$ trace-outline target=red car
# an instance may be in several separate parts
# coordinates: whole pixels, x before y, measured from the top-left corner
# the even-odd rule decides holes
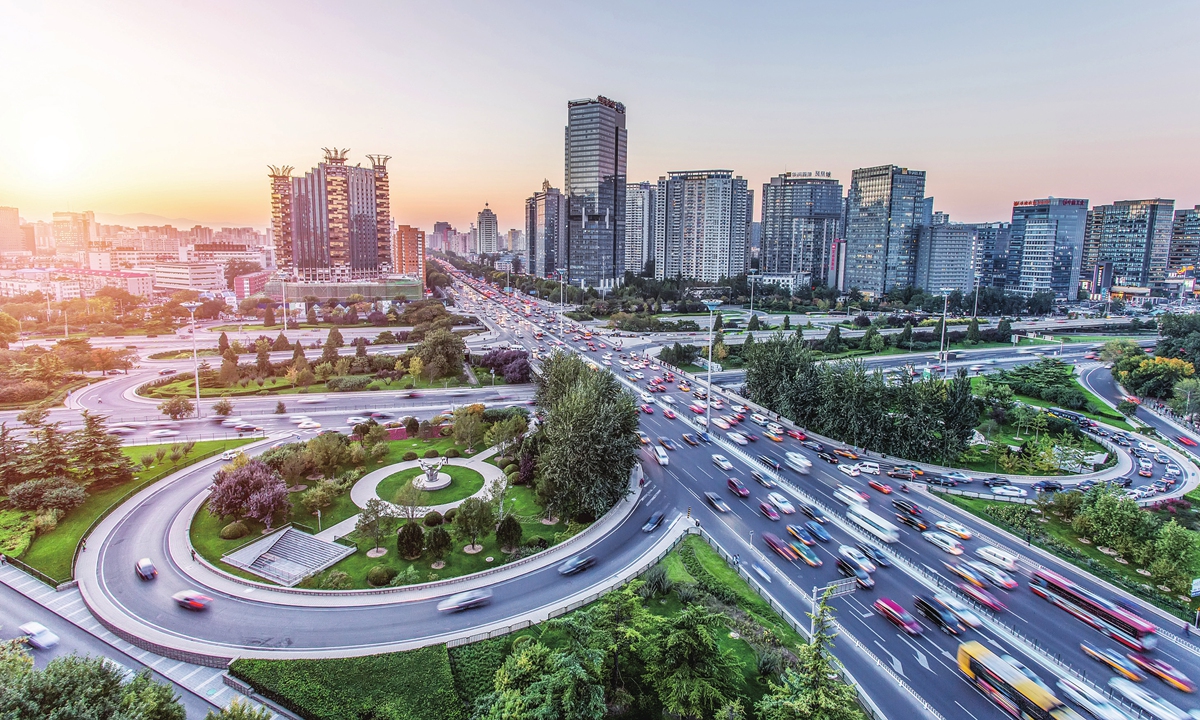
[[[669,408],[665,408],[663,411],[663,416],[669,419],[674,419],[678,416]]]
[[[802,441],[808,438],[803,432],[797,430],[789,429],[785,431],[787,435],[797,440]]]
[[[987,591],[965,582],[958,583],[958,588],[969,597],[975,600],[981,604],[996,612],[1001,612],[1007,607]]]
[[[873,604],[874,609],[885,618],[910,635],[920,635],[924,629],[902,606],[888,598],[881,598]]]
[[[735,494],[743,498],[748,497],[750,493],[749,489],[739,480],[736,478],[728,478],[727,483],[728,488]]]
[[[869,486],[884,494],[891,494],[893,488],[877,479],[871,479],[867,482]]]
[[[797,559],[798,555],[795,550],[776,536],[771,533],[764,533],[763,538],[767,545],[784,558],[790,561]]]
[[[1185,436],[1178,436],[1178,441],[1187,446],[1191,447],[1195,447],[1198,445],[1197,442]]]
[[[695,404],[689,406],[690,410],[697,414],[705,414],[705,409]]]
[[[653,407],[648,404],[644,404],[640,406],[641,411],[646,414],[653,414]]]
[[[759,510],[769,519],[775,521],[779,520],[780,516],[778,512],[771,503],[765,501],[760,503]]]

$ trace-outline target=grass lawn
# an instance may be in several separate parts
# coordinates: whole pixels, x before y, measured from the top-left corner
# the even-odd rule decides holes
[[[34,538],[20,559],[27,564],[60,581],[71,579],[72,571],[71,565],[77,545],[93,522],[105,515],[113,505],[130,492],[198,461],[227,449],[253,442],[255,439],[230,439],[226,440],[197,442],[189,454],[174,465],[167,459],[147,469],[137,470],[131,482],[90,495],[84,503],[66,516],[54,530]],[[170,447],[170,445],[150,445],[123,448],[123,452],[140,468],[140,458],[145,455],[153,455],[159,447]]]
[[[1099,422],[1105,423],[1124,430],[1131,431],[1136,430],[1123,417],[1109,408],[1106,404],[1076,381],[1075,385],[1084,395],[1087,400],[1098,412],[1082,411],[1077,412]],[[1050,409],[1054,404],[1040,399],[1014,393],[1014,398],[1020,402],[1033,406]],[[977,389],[979,383],[983,376],[973,376],[971,380],[973,390]]]
[[[484,483],[484,478],[480,473],[469,468],[447,464],[441,470],[450,475],[453,481],[449,487],[423,493],[423,502],[427,505],[439,505],[465,499],[480,491]],[[377,485],[377,496],[391,503],[401,489],[410,485],[413,478],[424,475],[423,471],[419,467],[391,474]]]
[[[259,387],[256,382],[249,382],[245,388],[238,385],[221,388],[201,387],[201,397],[274,395],[313,394],[331,392],[323,382],[314,383],[306,389],[291,386],[285,377],[274,377],[266,379],[263,386]],[[430,381],[422,377],[413,382],[413,378],[407,376],[401,381],[393,381],[390,385],[380,380],[373,380],[367,387],[355,392],[370,391],[379,391],[402,392],[409,389],[425,389],[463,386],[456,377]],[[158,399],[176,396],[194,397],[195,391],[194,380],[190,377],[150,388],[144,393],[145,397]],[[374,377],[370,374],[364,375],[349,375],[345,377]]]
[[[192,350],[177,350],[175,351],[164,351],[150,354],[148,358],[154,360],[170,360],[189,359],[193,357]],[[196,355],[200,357],[216,357],[220,355],[215,348],[202,348],[197,351]]]

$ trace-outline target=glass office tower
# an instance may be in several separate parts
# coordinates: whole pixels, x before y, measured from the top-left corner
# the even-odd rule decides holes
[[[1085,227],[1087,218],[1088,199],[1050,198],[1014,202],[1007,267],[1007,290],[1028,297],[1040,292],[1051,291],[1058,300],[1075,300],[1078,293]]]
[[[926,172],[888,165],[854,170],[846,205],[846,225],[847,257],[845,283],[848,288],[856,288],[869,298],[878,299],[892,289],[913,286],[915,281],[919,229],[926,209],[924,200]]]
[[[763,184],[759,266],[761,273],[790,275],[806,273],[829,284],[827,277],[830,251],[834,240],[840,238],[843,207],[843,187],[826,172],[784,173]]]
[[[624,277],[624,250],[627,134],[625,105],[601,96],[594,99],[575,100],[568,103],[568,124],[565,130],[565,191],[568,201],[566,265],[570,281],[598,287],[616,287]]]

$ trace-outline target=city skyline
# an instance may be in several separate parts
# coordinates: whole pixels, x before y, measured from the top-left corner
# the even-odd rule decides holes
[[[18,207],[28,220],[49,220],[53,212],[93,210],[100,216],[148,214],[206,224],[267,227],[271,210],[260,181],[266,165],[311,154],[325,143],[391,153],[392,213],[398,222],[428,228],[438,219],[465,228],[483,202],[490,202],[504,228],[520,226],[526,197],[544,179],[561,188],[563,101],[605,94],[630,107],[629,182],[649,181],[680,167],[728,167],[755,187],[784,171],[826,170],[847,187],[854,168],[891,164],[925,169],[940,209],[966,222],[1004,221],[1016,200],[1034,197],[1083,197],[1102,205],[1128,198],[1173,197],[1181,208],[1200,201],[1200,181],[1190,171],[1200,158],[1193,97],[1169,91],[1196,79],[1185,31],[1198,10],[1181,2],[1162,7],[1154,16],[1122,13],[1119,6],[1067,4],[1040,9],[1035,24],[1017,6],[971,11],[931,3],[912,12],[880,5],[871,12],[834,8],[767,8],[746,17],[703,5],[695,18],[676,18],[666,9],[650,8],[634,25],[622,12],[591,19],[598,32],[567,40],[584,15],[582,8],[522,25],[523,9],[399,7],[338,11],[344,32],[369,39],[399,22],[417,30],[411,43],[351,43],[355,78],[291,50],[323,32],[334,11],[303,3],[284,22],[264,8],[169,6],[154,15],[135,2],[103,9],[67,3],[12,9],[0,35],[0,62],[17,70],[6,93],[19,101],[0,108],[0,204]],[[1098,88],[1122,86],[1174,98],[1147,117],[1138,102],[1094,112]],[[805,53],[778,58],[760,50],[796,22],[830,31],[812,33]],[[674,37],[692,36],[725,41],[732,52],[686,54],[655,70]],[[576,52],[596,62],[549,72],[530,84],[516,67],[561,65]],[[920,59],[893,58],[886,49],[897,37],[929,48]],[[962,52],[961,38],[982,35],[1009,39]],[[484,125],[466,110],[477,103],[496,109]],[[1086,63],[1075,56],[1086,46],[1107,48]],[[1015,123],[1007,110],[1038,107]],[[551,38],[545,45],[523,42],[535,36]],[[787,90],[803,75],[804,92]],[[1036,77],[1062,78],[1044,88]],[[608,41],[622,52],[603,54]]]

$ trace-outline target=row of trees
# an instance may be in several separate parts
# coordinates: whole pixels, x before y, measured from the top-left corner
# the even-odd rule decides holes
[[[139,359],[136,350],[129,348],[93,348],[88,340],[73,338],[58,341],[50,350],[36,344],[20,350],[0,349],[0,403],[40,402],[61,386],[80,379],[92,370],[102,374],[114,370],[128,371]],[[0,317],[0,337],[3,337],[3,317]]]
[[[778,333],[769,340],[755,343],[743,351],[746,367],[746,393],[753,401],[816,432],[860,447],[921,462],[952,464],[967,447],[979,419],[980,407],[964,370],[950,380],[930,379],[915,381],[905,373],[893,384],[889,384],[880,371],[869,371],[860,361],[817,362],[814,352],[795,338]]]
[[[1094,411],[1076,380],[1073,366],[1053,358],[1042,358],[1034,363],[1015,367],[1009,370],[998,370],[988,375],[988,382],[995,385],[1004,385],[1011,389],[1014,393],[1044,400],[1062,408],[1078,411]]]
[[[1189,393],[1196,393],[1196,401],[1200,404],[1200,385],[1195,378],[1195,367],[1186,338],[1160,343],[1167,344],[1167,348],[1156,348],[1156,354],[1152,357],[1132,340],[1117,340],[1106,342],[1100,358],[1111,364],[1114,375],[1122,385],[1135,395],[1169,399],[1178,396],[1182,401],[1180,411],[1189,413],[1199,406],[1188,402]]]

